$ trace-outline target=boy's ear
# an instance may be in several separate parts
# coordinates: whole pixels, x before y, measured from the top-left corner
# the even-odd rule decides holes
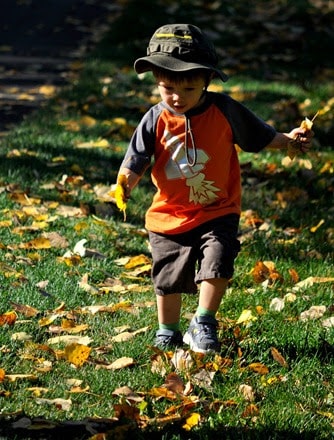
[[[211,72],[210,75],[207,76],[206,79],[204,90],[206,90],[210,84],[210,83],[213,79],[215,75],[214,72]]]

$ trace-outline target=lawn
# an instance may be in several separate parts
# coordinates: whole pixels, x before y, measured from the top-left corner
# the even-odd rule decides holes
[[[333,438],[334,409],[333,356],[334,351],[333,250],[334,239],[333,206],[334,173],[333,132],[333,62],[330,56],[323,61],[318,47],[333,47],[330,31],[331,3],[299,1],[290,6],[284,1],[222,2],[157,2],[156,10],[144,0],[139,15],[136,2],[128,2],[121,15],[112,22],[110,33],[83,61],[82,70],[41,109],[12,130],[1,142],[0,181],[0,434],[13,438],[120,439],[124,438],[189,439],[323,439]],[[314,121],[315,141],[311,153],[291,160],[284,153],[263,152],[255,155],[240,152],[243,186],[243,208],[240,231],[241,250],[236,263],[236,270],[218,314],[222,353],[203,357],[186,349],[163,353],[152,346],[156,325],[155,299],[150,280],[151,259],[143,218],[154,191],[148,173],[131,195],[124,218],[108,195],[129,139],[142,114],[158,99],[151,76],[137,77],[131,68],[134,57],[142,55],[147,39],[154,28],[171,20],[194,22],[211,32],[231,79],[223,85],[216,81],[211,87],[235,97],[284,132],[319,113]],[[197,295],[184,298],[182,328],[186,327],[197,305]],[[151,22],[146,21],[150,10]]]

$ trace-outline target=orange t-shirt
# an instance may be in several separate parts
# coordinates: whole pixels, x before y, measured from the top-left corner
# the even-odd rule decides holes
[[[240,214],[241,195],[240,168],[235,143],[247,151],[259,151],[271,141],[275,134],[275,130],[244,107],[226,95],[208,93],[206,101],[203,105],[184,115],[175,113],[163,103],[156,105],[144,116],[131,141],[122,165],[141,175],[149,165],[153,155],[154,157],[151,175],[156,191],[151,205],[146,214],[146,228],[157,233],[174,234],[185,232],[207,221],[232,213]]]

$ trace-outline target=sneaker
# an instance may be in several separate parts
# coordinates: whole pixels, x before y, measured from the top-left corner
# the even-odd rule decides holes
[[[155,341],[154,342],[154,346],[155,346],[163,350],[177,348],[177,347],[181,347],[183,344],[183,340],[182,335],[180,331],[176,331],[165,329],[159,329],[156,333]]]
[[[183,338],[184,343],[189,345],[191,350],[202,353],[216,352],[220,351],[221,347],[217,337],[217,328],[218,324],[215,318],[208,316],[197,316],[195,315],[191,321],[188,329]]]

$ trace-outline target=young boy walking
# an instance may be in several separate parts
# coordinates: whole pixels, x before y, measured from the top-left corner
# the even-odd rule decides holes
[[[127,198],[152,161],[151,177],[156,190],[152,203],[146,214],[145,226],[148,230],[153,259],[152,278],[156,295],[159,327],[156,333],[155,345],[164,349],[174,348],[186,343],[195,351],[204,353],[221,350],[217,335],[217,321],[215,317],[229,281],[233,275],[234,261],[240,248],[237,236],[241,205],[240,169],[235,144],[245,151],[257,153],[265,148],[286,149],[291,141],[295,140],[303,153],[309,149],[313,135],[311,131],[296,127],[289,133],[280,133],[260,119],[245,107],[227,95],[206,91],[210,81],[216,77],[224,81],[228,79],[227,75],[217,68],[218,58],[213,44],[199,28],[190,24],[168,24],[157,29],[150,40],[146,56],[136,60],[134,66],[137,73],[152,71],[162,100],[144,115],[133,136],[118,174],[126,176],[125,193]],[[184,336],[180,331],[181,295],[197,293],[199,287],[198,308]]]

